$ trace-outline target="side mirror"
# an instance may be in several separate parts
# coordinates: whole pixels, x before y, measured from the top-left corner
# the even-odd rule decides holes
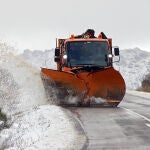
[[[115,47],[114,50],[114,52],[115,56],[119,56],[119,47]]]
[[[56,57],[54,59],[55,62],[60,62],[60,58]]]
[[[59,56],[60,54],[60,49],[59,48],[55,48],[55,56]]]

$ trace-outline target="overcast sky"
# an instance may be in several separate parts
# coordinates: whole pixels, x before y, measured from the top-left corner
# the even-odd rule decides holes
[[[72,34],[79,34],[84,32],[88,28],[92,28],[96,30],[96,35],[102,31],[109,37],[113,37],[113,44],[120,46],[121,49],[135,47],[137,46],[143,49],[150,51],[150,0],[0,0],[0,40],[7,40],[14,44],[17,47],[21,49],[50,49],[55,47],[55,38],[59,37],[62,38],[68,37]]]

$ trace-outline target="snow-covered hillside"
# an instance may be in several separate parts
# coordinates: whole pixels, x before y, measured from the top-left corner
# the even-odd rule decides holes
[[[141,82],[146,74],[150,73],[150,53],[145,51],[143,51],[137,48],[134,49],[120,50],[121,59],[119,65],[117,64],[119,63],[114,63],[115,68],[120,71],[125,80],[127,87],[127,89],[135,89],[141,86]],[[23,54],[21,54],[21,57],[28,62],[39,69],[40,69],[41,66],[45,66],[52,69],[56,68],[56,63],[52,60],[54,60],[54,49],[50,50],[42,51],[35,51],[25,50]]]
[[[40,69],[40,67],[44,67],[54,69],[56,69],[56,63],[54,61],[54,49],[50,50],[46,50],[44,51],[36,50],[33,51],[29,50],[24,50],[23,54],[20,55],[24,60],[30,64],[38,69]]]
[[[129,89],[136,89],[141,86],[141,83],[145,76],[146,75],[150,73],[150,53],[145,51],[143,51],[138,48],[133,48],[135,49],[128,49],[120,51],[121,58],[120,65],[120,71],[124,78],[126,82],[128,90]]]

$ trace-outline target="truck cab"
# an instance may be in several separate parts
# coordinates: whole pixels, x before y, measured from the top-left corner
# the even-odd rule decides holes
[[[76,38],[72,35],[69,39],[58,39],[58,46],[55,50],[55,62],[57,62],[57,68],[58,70],[67,71],[73,71],[78,69],[76,68],[84,68],[87,72],[87,69],[90,70],[90,68],[95,69],[100,69],[110,67],[112,66],[112,60],[113,56],[112,51],[112,39],[102,39],[101,35],[100,35],[96,38]],[[119,55],[119,50],[118,48],[118,54],[116,55]],[[114,50],[117,51],[117,49]]]

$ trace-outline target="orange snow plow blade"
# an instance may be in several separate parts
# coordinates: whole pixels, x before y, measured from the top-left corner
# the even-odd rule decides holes
[[[91,72],[85,72],[71,73],[67,72],[59,71],[43,68],[41,69],[42,75],[42,79],[46,80],[50,80],[55,83],[55,85],[59,90],[64,92],[64,96],[70,93],[69,90],[73,96],[79,96],[81,102],[84,102],[85,100],[89,100],[94,97],[95,98],[100,98],[104,99],[107,103],[114,104],[117,106],[119,103],[123,98],[125,94],[125,84],[124,80],[118,71],[114,70],[112,67],[108,67],[110,68],[107,68]]]
[[[75,93],[73,94],[77,94],[82,93],[86,91],[86,87],[83,81],[81,80],[74,74],[69,73],[55,70],[50,69],[42,68],[41,73],[42,71],[42,78],[46,80],[46,79],[48,80],[52,80],[50,81],[54,82],[57,87],[57,88],[69,90],[70,89],[74,90]]]

